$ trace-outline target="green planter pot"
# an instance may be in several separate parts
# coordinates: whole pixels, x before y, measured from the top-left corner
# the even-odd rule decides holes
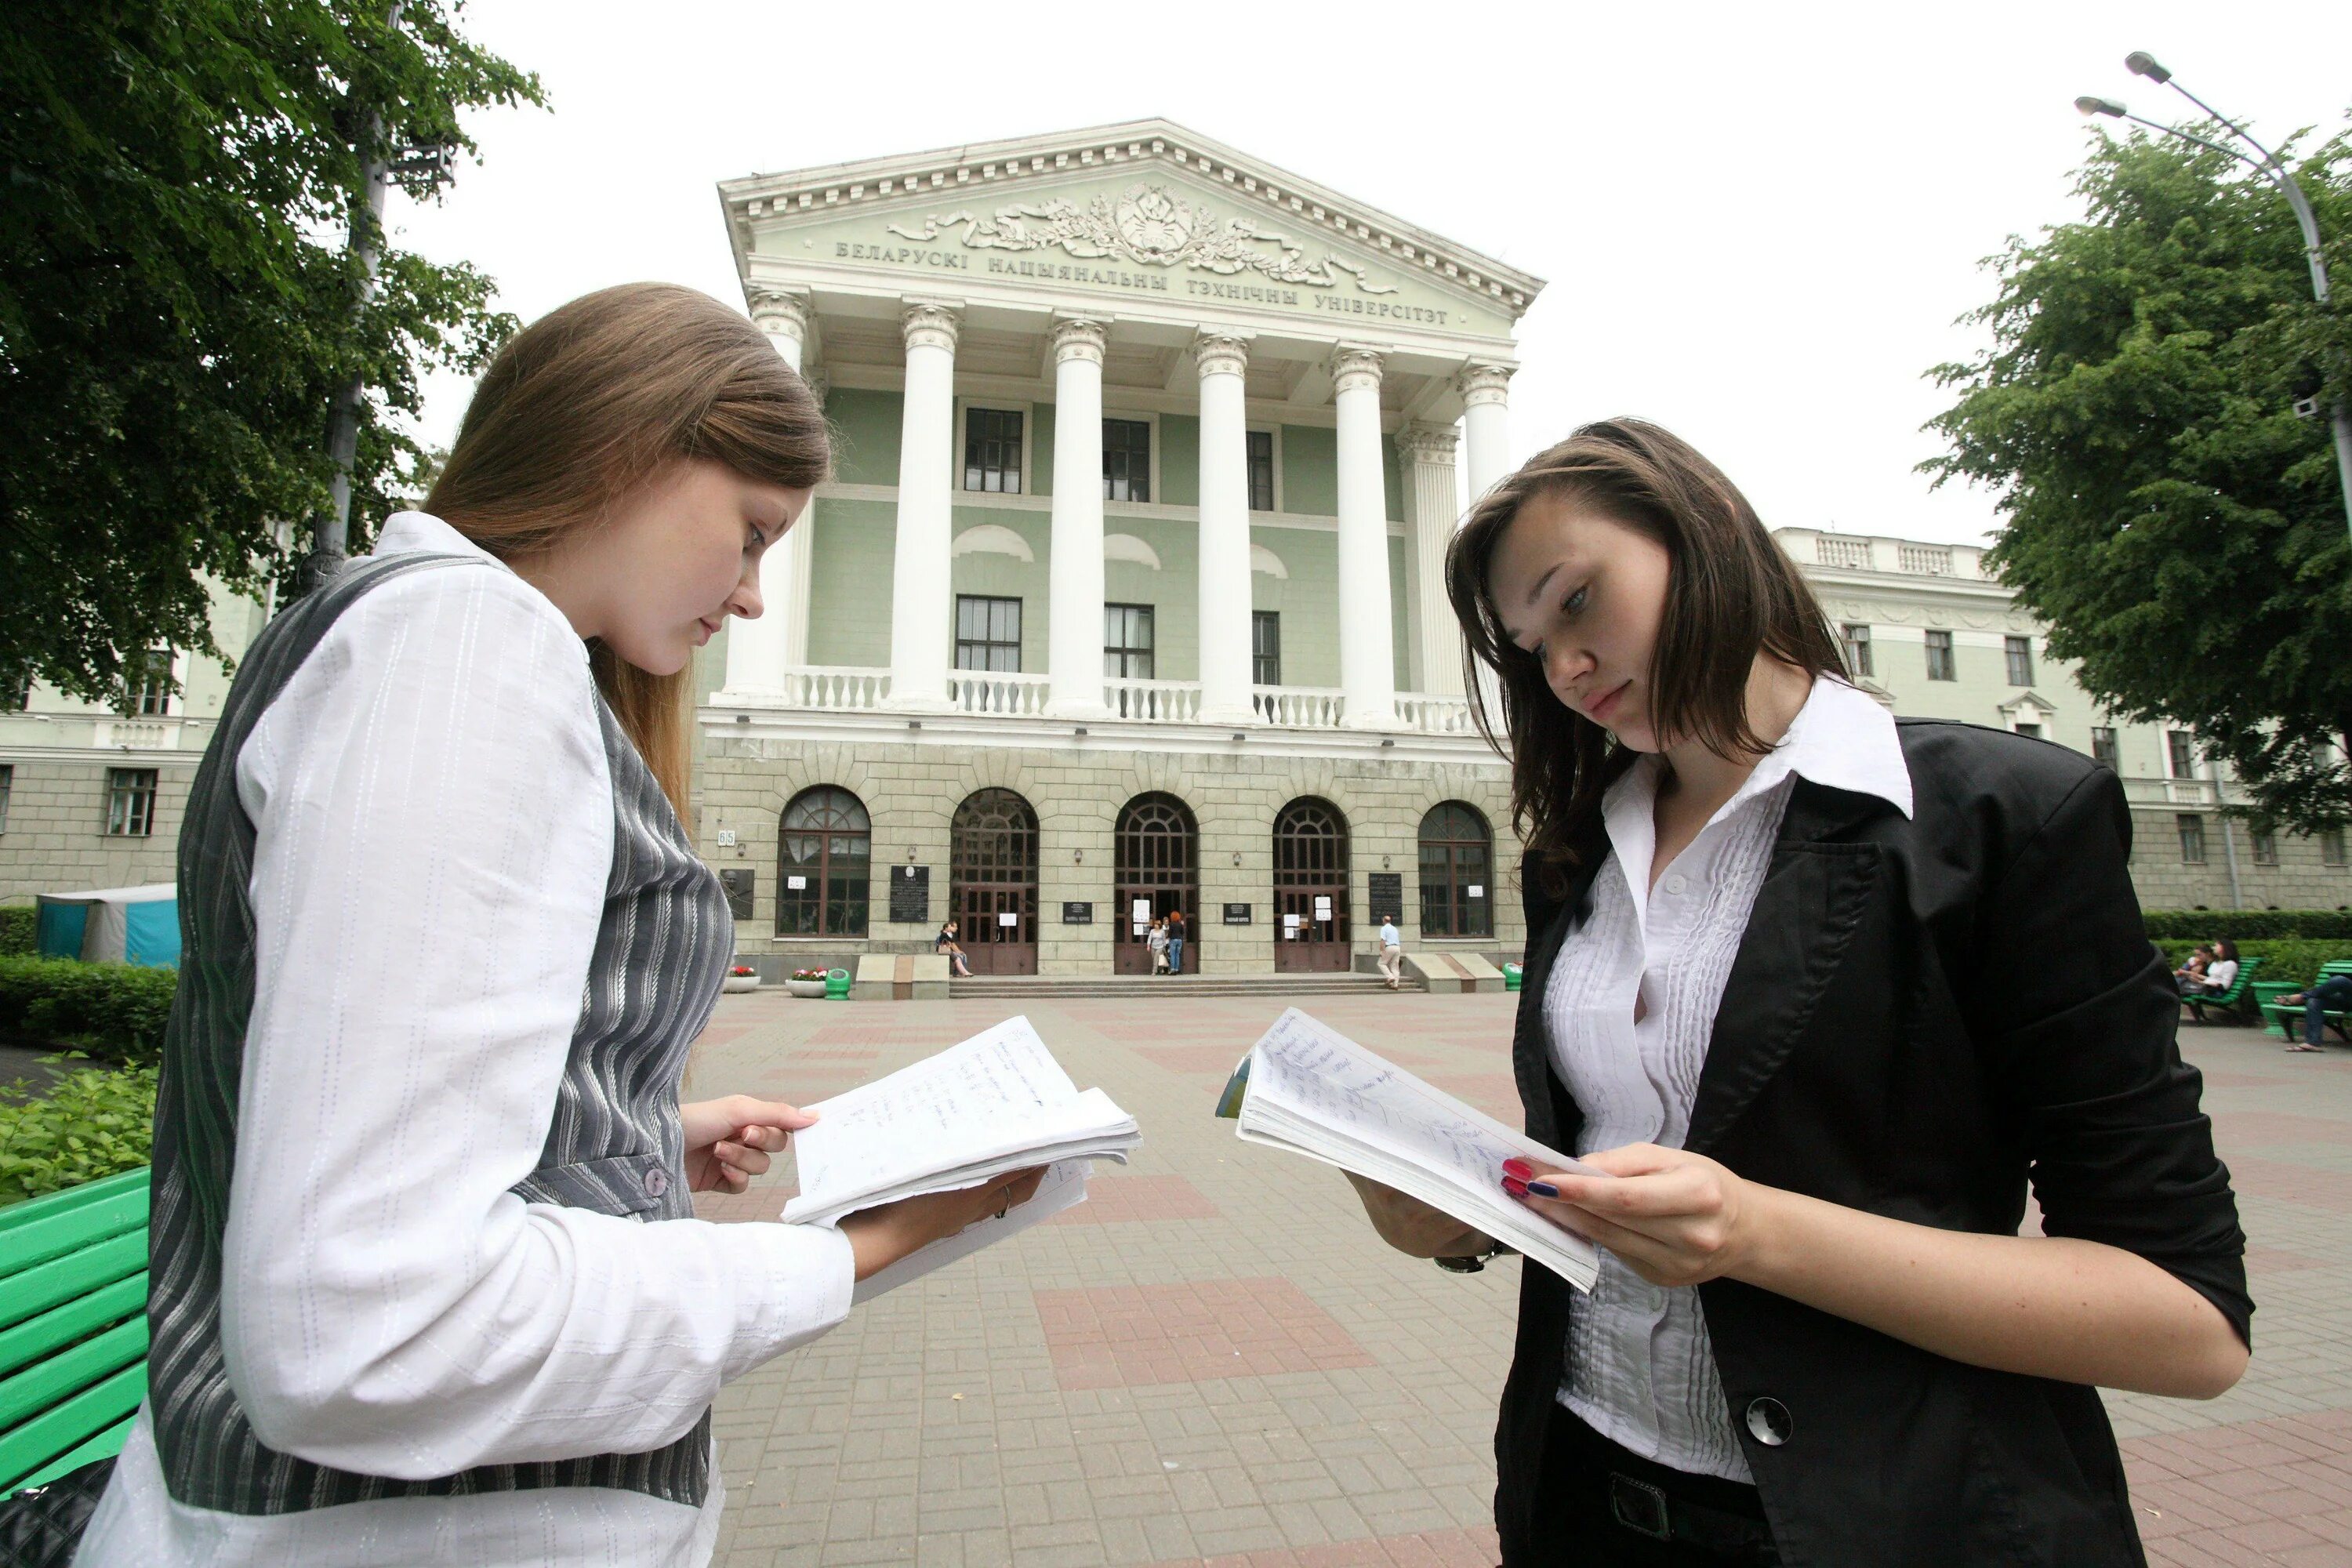
[[[2303,988],[2292,982],[2254,982],[2251,987],[2258,1009],[2263,1021],[2266,1033],[2275,1037],[2289,1037],[2290,1029],[2283,1016],[2272,1010],[2271,1004],[2276,997],[2294,993]]]

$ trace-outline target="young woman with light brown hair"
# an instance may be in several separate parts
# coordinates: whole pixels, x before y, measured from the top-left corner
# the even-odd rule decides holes
[[[709,1415],[718,1386],[841,1321],[856,1279],[1034,1191],[1034,1173],[866,1212],[839,1228],[695,1221],[690,1191],[741,1191],[808,1115],[747,1095],[680,1106],[679,1071],[719,992],[734,934],[726,900],[686,833],[690,662],[728,617],[759,616],[759,561],[801,514],[830,461],[825,425],[807,388],[744,318],[687,289],[635,284],[575,300],[516,335],[485,374],[425,509],[388,519],[373,553],[280,615],[249,649],[194,787],[179,849],[184,958],[164,1054],[154,1157],[148,1397],[78,1560],[95,1564],[700,1563],[711,1553],[721,1498]]]
[[[1654,426],[1624,419],[1590,426],[1533,458],[1476,502],[1449,550],[1447,583],[1477,678],[1494,681],[1519,826],[1528,947],[1512,1057],[1531,1136],[1603,1173],[1505,1167],[1503,1189],[1601,1249],[1599,1280],[1583,1297],[1543,1268],[1522,1268],[1517,1350],[1498,1422],[1496,1519],[1506,1564],[2027,1565],[2119,1568],[2144,1563],[2119,1458],[2095,1386],[2208,1398],[2231,1386],[2247,1363],[2249,1301],[2233,1198],[2174,1037],[2178,996],[2143,928],[2126,866],[2131,820],[2115,774],[2061,745],[1946,721],[1898,720],[1850,681],[1812,593],[1731,481],[1686,444]],[[1493,1243],[1414,1199],[1357,1183],[1382,1237],[1415,1256],[1475,1259]],[[2031,1184],[2042,1234],[2019,1235]]]

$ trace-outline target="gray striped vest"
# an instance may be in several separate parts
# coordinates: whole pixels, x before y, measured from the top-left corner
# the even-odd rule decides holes
[[[254,725],[339,616],[370,589],[412,570],[499,569],[475,557],[416,552],[362,562],[278,616],[249,648],[193,786],[177,854],[184,955],[163,1050],[153,1150],[148,1386],[150,1418],[170,1493],[183,1504],[243,1514],[280,1514],[362,1500],[562,1487],[611,1487],[698,1508],[709,1489],[709,1413],[680,1439],[653,1452],[483,1467],[425,1481],[406,1481],[340,1471],[273,1450],[259,1441],[227,1380],[219,1334],[221,1248],[233,1173],[242,1052],[255,991],[254,922],[249,889],[256,830],[237,798],[236,760]],[[690,1216],[676,1089],[688,1047],[712,1010],[732,945],[732,920],[714,875],[699,861],[662,791],[600,697],[597,703],[614,799],[614,855],[579,1020],[540,1168],[512,1190],[525,1199],[656,1221]]]

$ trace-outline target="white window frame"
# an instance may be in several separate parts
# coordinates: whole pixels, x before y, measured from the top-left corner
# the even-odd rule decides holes
[[[1102,410],[1102,418],[1145,423],[1150,426],[1149,481],[1152,500],[1144,502],[1103,500],[1106,506],[1157,506],[1166,504],[1162,471],[1164,447],[1160,413],[1113,406],[1107,402]],[[1100,483],[1101,433],[1098,429],[1095,445],[1097,461],[1094,467],[1097,481]],[[1056,439],[1058,452],[1062,433],[1057,416]]]
[[[1024,500],[1037,497],[1034,483],[1034,455],[1036,428],[1036,404],[1019,400],[957,395],[955,402],[955,422],[951,458],[951,487],[954,497],[976,496],[1002,497],[1002,493],[965,489],[965,455],[969,440],[969,414],[974,408],[995,412],[1019,412],[1024,417],[1021,459],[1021,494],[1004,500]],[[1057,442],[1060,434],[1057,419]]]
[[[1265,512],[1252,509],[1252,516],[1279,515],[1285,511],[1283,427],[1279,423],[1262,421],[1245,421],[1245,433],[1266,433],[1270,438],[1273,479],[1272,512]],[[1245,442],[1244,452],[1244,479],[1246,487],[1247,456]]]

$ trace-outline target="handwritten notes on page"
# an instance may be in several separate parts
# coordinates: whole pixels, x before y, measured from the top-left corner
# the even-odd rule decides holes
[[[1531,1158],[1553,1167],[1601,1174],[1507,1128],[1295,1008],[1286,1011],[1256,1044],[1248,1058],[1237,1128],[1240,1138],[1322,1161],[1407,1193],[1550,1268],[1580,1289],[1590,1289],[1598,1270],[1591,1245],[1538,1217],[1505,1195],[1498,1183],[1504,1160]]]

